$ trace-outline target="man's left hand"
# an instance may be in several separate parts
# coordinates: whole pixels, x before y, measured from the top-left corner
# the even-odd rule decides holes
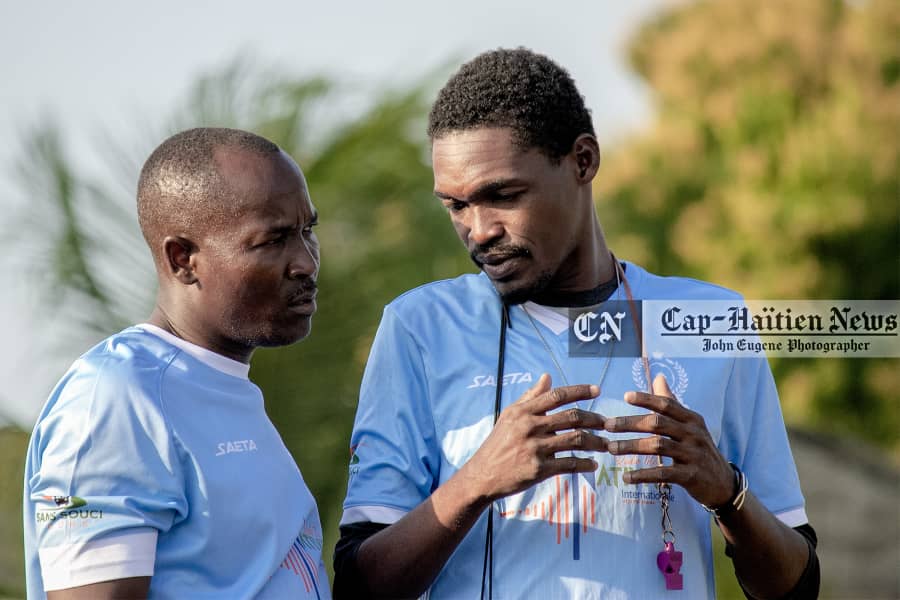
[[[629,471],[623,474],[623,482],[631,484],[667,482],[680,485],[697,501],[707,506],[720,506],[728,502],[733,495],[735,477],[734,472],[717,448],[701,415],[681,405],[670,389],[664,376],[660,374],[652,382],[653,395],[642,392],[627,392],[624,397],[627,403],[650,410],[651,414],[607,418],[604,428],[611,433],[636,432],[653,434],[648,437],[608,442],[608,452],[614,455],[657,455],[671,458],[673,464]]]

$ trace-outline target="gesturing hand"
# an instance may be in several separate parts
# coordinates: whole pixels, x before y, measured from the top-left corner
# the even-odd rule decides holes
[[[597,467],[595,460],[572,457],[555,457],[556,453],[574,450],[605,451],[607,440],[589,431],[603,428],[604,416],[577,408],[573,408],[548,415],[548,411],[580,400],[594,398],[601,393],[597,385],[575,385],[551,389],[550,375],[543,374],[534,386],[501,413],[491,433],[479,449],[462,468],[483,499],[492,500],[514,494],[556,474],[594,471]]]
[[[680,485],[697,501],[708,506],[721,506],[733,496],[735,476],[733,471],[716,447],[701,415],[681,405],[669,388],[664,376],[660,374],[652,382],[653,395],[641,392],[628,392],[623,399],[630,404],[648,409],[652,414],[609,418],[605,421],[605,429],[611,432],[638,432],[655,434],[644,438],[608,442],[608,452],[615,455],[658,455],[672,458],[673,464],[630,471],[623,475],[623,481],[632,484],[666,482]]]

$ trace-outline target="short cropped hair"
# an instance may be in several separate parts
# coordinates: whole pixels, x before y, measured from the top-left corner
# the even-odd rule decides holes
[[[137,209],[141,230],[155,256],[158,249],[158,242],[174,224],[189,232],[203,223],[220,207],[222,198],[228,191],[224,189],[222,178],[215,161],[215,151],[220,148],[233,148],[261,155],[269,155],[281,151],[277,145],[258,135],[241,130],[222,128],[195,128],[175,134],[164,141],[154,150],[143,166],[139,177],[137,193]]]
[[[441,89],[429,115],[428,134],[432,141],[448,133],[483,127],[509,128],[513,130],[516,140],[524,149],[537,148],[552,160],[557,161],[570,152],[577,137],[585,132],[594,135],[590,112],[568,72],[545,56],[522,47],[515,49],[499,49],[483,53],[462,66]]]

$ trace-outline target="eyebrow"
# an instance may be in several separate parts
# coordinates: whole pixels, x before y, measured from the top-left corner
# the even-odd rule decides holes
[[[447,200],[460,201],[464,202],[495,194],[504,188],[516,186],[525,184],[525,181],[518,179],[502,179],[489,182],[484,184],[478,188],[470,195],[469,200],[462,200],[437,190],[433,192],[436,197],[443,200]]]
[[[266,229],[265,233],[289,233],[299,228],[293,224],[282,224],[280,225],[276,225]],[[310,218],[305,225],[314,225],[318,223],[319,215],[317,211],[313,211]]]

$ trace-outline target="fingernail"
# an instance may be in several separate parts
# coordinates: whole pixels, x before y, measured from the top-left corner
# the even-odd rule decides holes
[[[612,453],[614,453],[618,451],[619,447],[619,443],[616,441],[612,441],[608,443],[608,451]]]
[[[631,476],[630,472],[627,472],[623,473],[622,478],[623,482],[629,484],[631,483]]]
[[[590,392],[592,396],[598,396],[600,393],[600,388],[599,386],[594,384],[590,386]]]
[[[634,401],[636,397],[636,396],[635,392],[627,392],[624,396],[624,400],[629,403]]]

